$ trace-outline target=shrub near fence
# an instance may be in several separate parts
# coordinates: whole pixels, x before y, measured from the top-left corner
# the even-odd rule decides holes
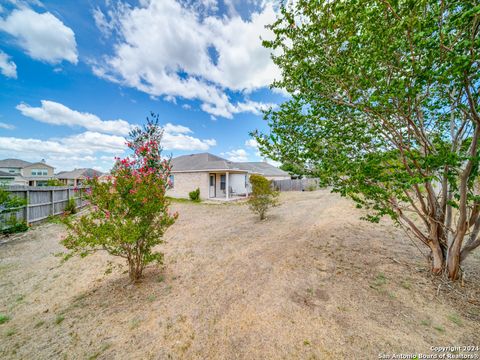
[[[0,214],[0,225],[5,224],[9,217],[14,215],[18,221],[25,221],[30,224],[46,219],[50,216],[62,214],[69,200],[73,198],[77,208],[84,207],[86,203],[81,194],[85,191],[86,187],[82,186],[75,187],[67,186],[43,186],[39,187],[23,186],[10,186],[5,189],[12,194],[21,198],[27,199],[27,205],[19,207],[16,211],[13,211],[7,214]]]
[[[278,191],[308,191],[315,190],[319,188],[319,179],[315,178],[304,178],[302,179],[296,179],[274,180],[272,181],[274,188]]]

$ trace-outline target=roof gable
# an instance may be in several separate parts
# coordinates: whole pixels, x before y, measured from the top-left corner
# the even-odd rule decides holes
[[[5,168],[23,168],[27,166],[32,165],[32,163],[30,162],[18,159],[14,159],[10,158],[11,159],[6,159],[0,160],[0,167]]]

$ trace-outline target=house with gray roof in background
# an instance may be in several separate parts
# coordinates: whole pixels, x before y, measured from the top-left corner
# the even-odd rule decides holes
[[[81,168],[79,169],[75,169],[71,171],[62,171],[55,175],[55,178],[59,180],[63,184],[67,186],[78,186],[82,184],[87,178],[96,177],[100,177],[103,173],[91,168]]]
[[[249,179],[251,174],[258,174],[264,176],[270,180],[277,180],[290,179],[290,175],[286,172],[276,167],[265,162],[233,162],[209,153],[201,153],[176,157],[171,160],[172,167],[170,180],[172,184],[172,188],[167,191],[167,195],[180,198],[188,198],[189,192],[199,188],[201,199],[224,200],[230,200],[248,196],[251,190]]]
[[[52,179],[54,175],[54,167],[49,165],[43,160],[34,163],[18,159],[4,159],[0,161],[0,183],[4,185],[42,186],[47,185],[48,180]]]

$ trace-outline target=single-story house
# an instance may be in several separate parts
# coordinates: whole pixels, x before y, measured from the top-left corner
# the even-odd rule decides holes
[[[70,186],[78,186],[82,184],[86,179],[97,176],[98,177],[102,175],[102,172],[89,168],[81,168],[79,169],[75,169],[71,171],[63,171],[55,175],[55,178],[65,185]]]
[[[0,174],[0,180],[3,184],[8,185],[40,186],[47,185],[48,180],[52,179],[54,174],[54,167],[51,166],[45,163],[45,160],[33,163],[18,159],[5,159],[0,161],[0,171],[3,175]]]
[[[201,153],[176,157],[171,160],[172,166],[170,180],[172,187],[167,191],[167,195],[180,198],[188,198],[189,192],[199,188],[201,199],[213,199],[230,200],[242,196],[247,196],[251,190],[251,186],[249,180],[250,174],[260,174],[271,180],[289,179],[290,175],[286,172],[271,165],[265,162],[233,162],[209,153]]]

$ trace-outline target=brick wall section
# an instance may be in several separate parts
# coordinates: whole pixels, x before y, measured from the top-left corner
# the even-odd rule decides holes
[[[189,198],[189,193],[197,188],[200,188],[200,196],[202,200],[208,199],[209,191],[209,181],[208,172],[192,172],[188,173],[172,173],[174,176],[174,188],[167,191],[167,195],[172,197],[183,198]]]

